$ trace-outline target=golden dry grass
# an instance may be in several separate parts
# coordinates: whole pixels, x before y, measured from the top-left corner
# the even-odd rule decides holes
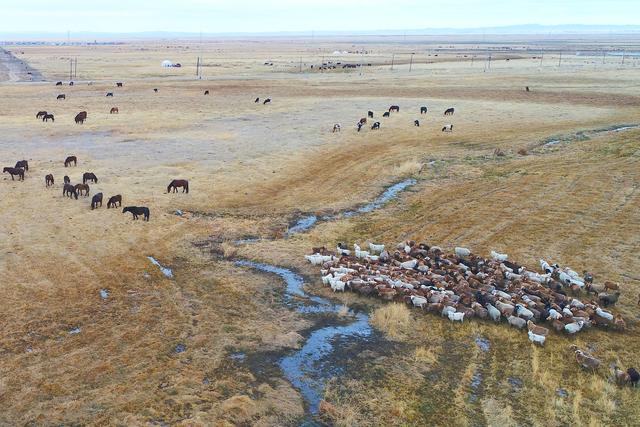
[[[275,370],[264,377],[228,357],[230,353],[278,352],[296,347],[310,321],[281,305],[281,283],[275,278],[236,268],[228,258],[243,257],[294,267],[311,279],[308,289],[328,296],[301,255],[314,246],[369,240],[388,243],[410,238],[449,247],[463,245],[485,255],[493,248],[533,267],[540,256],[622,283],[624,293],[616,310],[624,315],[630,330],[622,333],[591,329],[572,340],[553,334],[543,349],[532,347],[523,333],[481,322],[452,325],[448,320],[349,294],[332,296],[347,306],[364,304],[373,310],[372,323],[391,339],[361,369],[329,382],[324,399],[336,406],[336,425],[423,425],[445,420],[452,425],[633,425],[638,416],[638,391],[610,385],[606,367],[596,374],[585,373],[575,365],[567,345],[592,346],[606,364],[635,365],[640,344],[636,328],[640,234],[637,226],[640,132],[611,133],[542,150],[539,143],[547,137],[637,121],[640,103],[640,78],[634,68],[586,67],[576,58],[563,69],[539,69],[529,60],[511,61],[486,74],[456,60],[417,66],[412,74],[373,67],[363,73],[294,74],[287,65],[304,47],[273,42],[258,47],[236,42],[225,45],[205,43],[210,81],[187,80],[193,69],[158,69],[165,56],[187,64],[196,46],[133,43],[112,47],[24,47],[24,58],[51,80],[64,79],[65,57],[78,56],[82,78],[96,83],[59,87],[49,84],[2,84],[0,156],[7,165],[26,157],[32,168],[25,183],[0,180],[0,254],[2,333],[0,340],[0,424],[62,424],[140,425],[155,421],[186,425],[292,425],[304,414],[301,396]],[[91,192],[123,193],[125,203],[151,206],[150,223],[133,222],[118,210],[89,211],[88,202],[62,199],[60,186],[44,189],[44,174],[69,175],[75,183],[89,169],[101,179]],[[331,212],[371,200],[387,185],[409,175],[420,181],[398,201],[371,215],[319,224],[311,233],[278,240],[298,212]],[[378,113],[392,103],[400,103],[402,112],[383,122],[381,131],[355,134],[350,125],[372,108]],[[191,179],[191,194],[164,194],[168,180],[180,177]],[[173,269],[176,277],[169,281],[145,258],[150,254]],[[56,124],[42,124],[33,117],[39,109],[56,111]],[[60,162],[69,154],[79,155],[79,167],[66,170]],[[411,125],[421,104],[431,110],[416,129]],[[235,245],[232,240],[256,235],[267,239],[251,245]],[[72,116],[82,108],[90,113],[84,126],[74,125]],[[474,341],[479,335],[490,340],[491,350],[482,353]],[[278,68],[264,70],[265,56],[279,57]],[[272,106],[253,105],[255,96],[274,98]],[[454,104],[458,114],[444,120],[440,111]],[[440,126],[453,122],[457,132],[443,136]],[[344,124],[341,134],[329,133],[335,122]],[[112,104],[121,108],[118,117],[107,114]],[[67,92],[67,101],[55,102],[56,93]],[[379,43],[380,59],[392,48]],[[494,148],[501,148],[507,156],[494,159]],[[109,289],[109,299],[101,300],[99,289]],[[178,343],[187,345],[184,354],[173,351]],[[523,386],[514,388],[507,379],[518,378]],[[521,90],[527,83],[535,89],[530,95]],[[107,90],[116,92],[113,100],[103,97]],[[126,82],[122,90],[113,88],[118,80]]]

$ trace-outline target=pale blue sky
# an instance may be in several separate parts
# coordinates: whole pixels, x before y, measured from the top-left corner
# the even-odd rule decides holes
[[[640,22],[640,0],[490,0],[482,1],[460,0],[157,0],[153,1],[129,0],[0,0],[0,32],[44,31],[48,32],[81,31],[111,32],[171,31],[210,32],[251,32],[337,30],[349,31],[451,27],[458,28],[503,26],[518,24],[594,24],[613,25],[636,24]]]

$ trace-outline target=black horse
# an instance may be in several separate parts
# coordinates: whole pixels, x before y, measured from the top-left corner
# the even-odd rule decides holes
[[[420,125],[419,120],[415,119],[417,120],[414,120],[414,125],[415,127],[419,127]]]
[[[66,184],[70,184],[70,179],[66,174],[63,178],[64,183]]]
[[[56,86],[62,86],[63,82],[62,84],[62,81],[58,81],[56,84]]]
[[[134,221],[135,220],[137,220],[139,215],[143,215],[144,216],[144,220],[149,221],[150,211],[148,207],[127,206],[129,207],[127,207],[123,208],[122,213],[124,213],[128,212],[132,213]]]
[[[268,98],[264,100],[263,105],[268,104],[266,103],[271,103],[271,99],[269,98]]]
[[[22,168],[26,170],[24,171],[29,171],[28,163],[27,160],[21,160],[17,162],[14,167],[17,168]]]
[[[453,108],[449,108],[445,110],[444,115],[453,115],[455,111],[456,110],[452,107]]]
[[[209,90],[205,90],[204,95],[209,95]]]
[[[65,159],[64,164],[64,166],[67,167],[71,165],[72,162],[75,166],[77,166],[77,157],[75,156],[69,156]]]
[[[122,196],[120,195],[117,195],[113,196],[108,199],[107,206],[108,210],[111,207],[116,208],[117,206],[121,206],[122,202]]]
[[[97,183],[98,181],[98,179],[94,173],[86,172],[83,175],[83,184],[86,184],[87,181],[92,181],[93,183]]]
[[[388,111],[383,113],[383,117],[389,117],[390,115],[390,114]]]
[[[106,95],[106,97],[113,97],[113,93],[112,92],[108,92]]]
[[[118,87],[123,87],[123,83],[121,82],[117,82],[116,85]]]
[[[20,168],[4,167],[3,172],[4,173],[9,173],[11,176],[12,180],[14,180],[14,175],[18,175],[19,179],[20,180],[24,180],[24,169]]]
[[[77,201],[78,197],[78,194],[74,186],[70,184],[65,184],[63,188],[63,196],[74,197]]]
[[[83,123],[87,118],[87,113],[86,111],[82,111],[75,116],[75,123],[78,124],[83,124]]]
[[[44,122],[48,122],[49,119],[53,121],[51,122],[55,122],[55,119],[53,114],[46,114],[42,116],[42,121]]]
[[[426,106],[422,106],[420,109],[420,114],[427,114],[428,109],[427,108]]]
[[[371,125],[371,130],[379,130],[380,128],[380,122],[374,122],[372,126]]]
[[[92,197],[91,206],[91,210],[93,210],[98,207],[98,202],[100,205],[100,207],[102,207],[103,195],[101,192],[96,194]]]
[[[374,112],[372,111],[368,111],[368,116],[369,118],[373,118],[374,116]]]
[[[257,97],[254,102],[255,103],[257,103],[261,100],[259,99],[261,98]]]
[[[391,105],[388,111],[391,112],[398,112],[400,111],[400,107],[396,105],[392,105],[392,107]]]
[[[35,115],[36,119],[40,119],[47,114],[47,111],[40,111]]]
[[[62,100],[66,99],[66,95],[64,94],[60,94],[57,96],[57,100],[61,100],[62,98]]]

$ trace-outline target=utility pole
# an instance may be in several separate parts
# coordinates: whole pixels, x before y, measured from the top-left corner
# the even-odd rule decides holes
[[[543,64],[544,52],[545,51],[541,51],[540,62],[540,63],[539,67],[541,68]]]
[[[562,57],[562,52],[561,50],[559,58],[558,67],[562,66],[561,65]]]
[[[625,52],[623,51],[621,66],[624,66],[625,58]]]
[[[409,68],[409,72],[413,71],[412,70],[412,65],[414,54],[415,53],[411,53]]]
[[[70,81],[73,80],[73,59],[70,58],[70,72],[69,79]]]
[[[75,61],[74,74],[74,78],[77,78],[77,58],[76,56]]]
[[[603,58],[602,63],[605,64],[606,54],[606,52],[603,48]]]
[[[394,58],[395,54],[393,52],[392,54],[391,69],[392,70],[393,70],[394,64]]]
[[[300,73],[302,73],[302,57],[300,57],[300,63],[299,68],[300,66],[299,70],[300,68]]]

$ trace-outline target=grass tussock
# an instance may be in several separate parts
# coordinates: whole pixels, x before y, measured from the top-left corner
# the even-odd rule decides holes
[[[396,339],[400,338],[408,332],[411,320],[411,312],[404,304],[394,303],[387,304],[375,310],[371,316],[370,323],[377,329],[381,331],[391,339]]]

